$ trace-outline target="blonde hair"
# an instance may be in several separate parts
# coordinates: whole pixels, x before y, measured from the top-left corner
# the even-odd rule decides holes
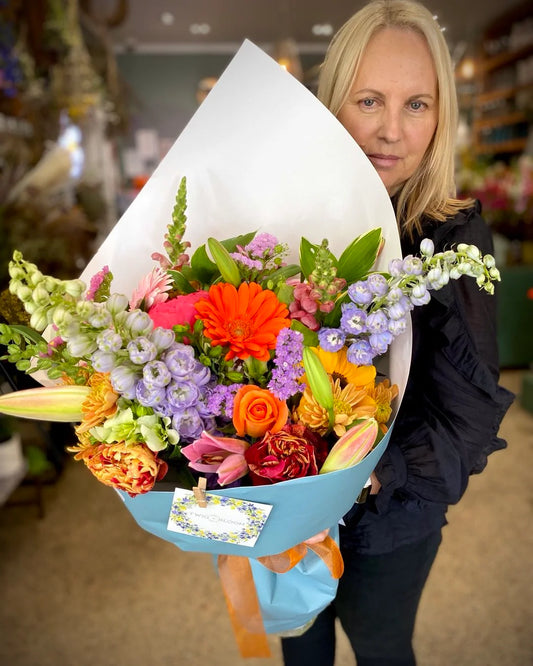
[[[321,68],[319,77],[318,98],[337,116],[350,92],[368,43],[375,33],[385,28],[397,28],[415,31],[425,38],[434,62],[437,80],[439,102],[437,126],[433,137],[420,164],[413,175],[405,182],[395,197],[396,212],[401,231],[413,236],[414,230],[421,232],[421,219],[425,216],[441,221],[470,205],[473,201],[460,201],[455,198],[454,157],[458,118],[458,109],[453,68],[449,51],[440,27],[429,10],[414,0],[373,0],[350,18],[340,29],[332,40]]]

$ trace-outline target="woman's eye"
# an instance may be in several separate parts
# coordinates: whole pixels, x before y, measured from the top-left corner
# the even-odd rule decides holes
[[[412,110],[417,111],[422,110],[426,106],[424,102],[418,101],[411,101],[409,105]]]
[[[366,98],[360,101],[361,105],[365,108],[372,108],[375,103],[375,100],[371,98]]]

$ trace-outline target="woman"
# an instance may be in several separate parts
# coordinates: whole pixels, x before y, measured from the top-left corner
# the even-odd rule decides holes
[[[433,293],[430,304],[413,310],[413,351],[409,382],[388,448],[372,476],[371,492],[364,506],[356,504],[347,516],[339,538],[346,568],[335,600],[302,637],[282,639],[285,665],[333,666],[335,648],[335,617],[339,618],[353,648],[359,666],[410,666],[416,663],[411,640],[419,598],[440,544],[447,506],[458,502],[466,488],[469,475],[483,470],[489,453],[506,445],[497,435],[499,425],[514,396],[498,385],[498,367],[495,298],[478,289],[474,280],[451,281],[442,289]],[[454,199],[454,146],[458,114],[452,64],[440,27],[427,9],[412,0],[375,0],[356,13],[333,38],[321,71],[318,96],[346,128],[376,168],[391,198],[397,214],[404,255],[418,252],[421,239],[432,238],[437,252],[463,241],[477,245],[482,253],[492,253],[491,235],[481,216],[478,203]]]

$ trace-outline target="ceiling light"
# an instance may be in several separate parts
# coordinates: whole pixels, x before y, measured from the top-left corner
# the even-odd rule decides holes
[[[332,35],[333,31],[333,25],[326,23],[324,24],[316,24],[312,26],[312,33],[316,36],[323,36],[328,37]]]
[[[194,23],[189,26],[189,31],[194,35],[208,35],[211,30],[210,24],[204,23]]]
[[[169,26],[173,24],[175,19],[174,14],[168,11],[166,11],[162,13],[160,18],[162,23],[167,26]]]

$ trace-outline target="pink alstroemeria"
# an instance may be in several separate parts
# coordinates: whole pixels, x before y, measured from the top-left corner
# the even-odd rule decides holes
[[[160,267],[155,267],[152,271],[141,280],[136,288],[133,292],[129,304],[130,310],[138,308],[142,305],[143,310],[147,311],[156,304],[164,302],[168,299],[168,291],[170,291],[172,284],[172,279],[170,275]]]
[[[246,441],[234,438],[217,437],[203,431],[201,437],[191,444],[182,448],[181,453],[190,461],[188,466],[197,471],[207,473],[217,473],[219,485],[224,486],[246,475],[248,468],[244,454],[249,445]]]

